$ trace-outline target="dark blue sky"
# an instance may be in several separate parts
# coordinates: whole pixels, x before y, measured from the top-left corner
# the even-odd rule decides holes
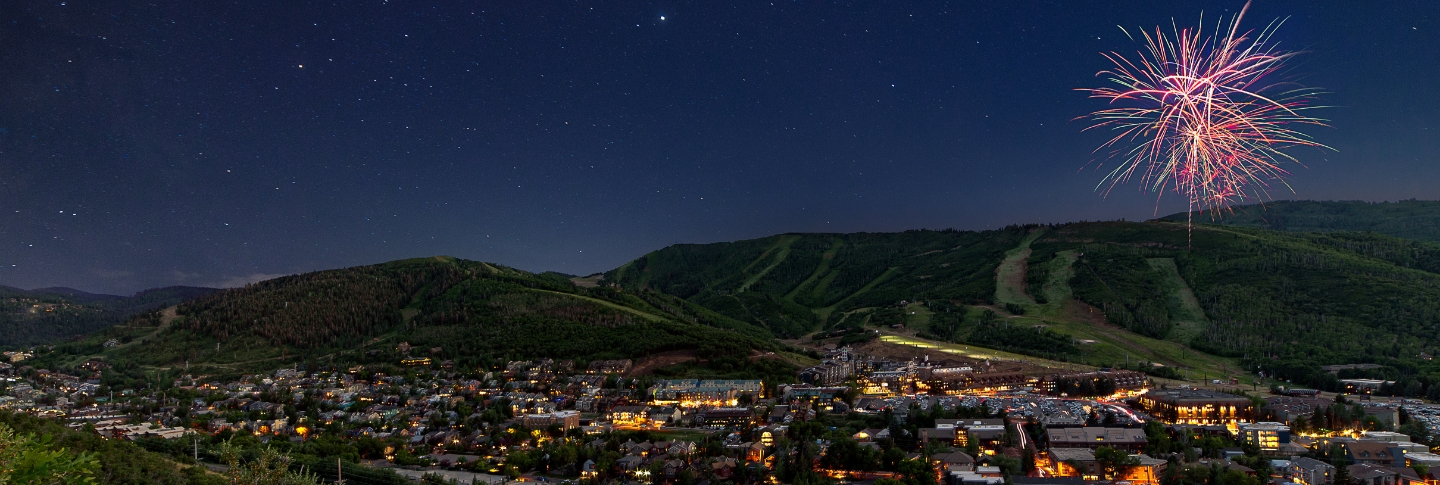
[[[1015,223],[1152,217],[1156,198],[1128,185],[1104,199],[1096,192],[1091,150],[1104,138],[1073,119],[1099,107],[1074,88],[1097,86],[1102,51],[1138,49],[1118,28],[1192,23],[1235,12],[1244,2],[749,2],[425,2],[400,0],[189,2],[15,0],[0,4],[0,284],[24,287],[63,285],[117,294],[163,285],[224,285],[275,275],[439,254],[580,274],[610,269],[649,250],[676,243],[733,240],[793,231],[891,231],[915,228],[985,229]],[[1258,29],[1277,17],[1290,17],[1277,36],[1285,47],[1310,51],[1294,64],[1294,79],[1326,90],[1332,127],[1310,131],[1337,152],[1296,151],[1308,168],[1293,167],[1296,195],[1276,191],[1277,198],[1394,200],[1440,198],[1440,6],[1431,1],[1333,2],[1259,0],[1244,25]],[[1184,209],[1172,196],[1157,208],[1162,215]]]

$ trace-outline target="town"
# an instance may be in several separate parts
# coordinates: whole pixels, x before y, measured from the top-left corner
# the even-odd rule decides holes
[[[686,485],[732,483],[846,483],[967,485],[1116,483],[1161,484],[1178,481],[1232,484],[1367,485],[1440,484],[1440,456],[1431,451],[1440,430],[1440,405],[1378,396],[1384,381],[1345,380],[1349,394],[1278,388],[1249,392],[1165,383],[1138,371],[1111,369],[1064,371],[991,360],[948,362],[918,355],[905,360],[867,354],[848,346],[827,346],[819,364],[800,370],[790,384],[751,379],[688,379],[636,374],[633,360],[568,361],[548,359],[513,361],[492,369],[462,370],[401,343],[395,373],[358,367],[317,369],[289,368],[223,381],[187,373],[167,383],[139,388],[116,386],[105,360],[87,360],[71,375],[26,365],[41,348],[6,353],[0,368],[0,408],[61,420],[71,427],[197,462],[214,464],[218,445],[265,447],[322,458],[311,469],[329,481],[347,475],[354,484],[376,469],[413,479],[479,483],[507,481],[568,481]]]

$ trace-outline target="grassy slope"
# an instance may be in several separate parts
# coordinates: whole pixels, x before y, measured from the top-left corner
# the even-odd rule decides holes
[[[997,269],[996,277],[997,281],[995,299],[997,304],[1016,304],[1028,309],[1037,306],[1035,300],[1026,294],[1024,285],[1027,261],[1032,252],[1030,246],[1033,241],[1042,234],[1043,229],[1036,229],[1024,238],[1016,248],[1006,252],[1005,257]]]
[[[606,278],[622,285],[689,289],[678,296],[735,291],[739,282],[754,281],[745,289],[799,304],[822,316],[826,328],[908,323],[909,336],[939,334],[933,315],[922,302],[948,301],[993,308],[1003,315],[1004,302],[1021,304],[1026,314],[1008,317],[1009,328],[1042,327],[1081,340],[1091,340],[1074,359],[1093,364],[1151,361],[1211,376],[1235,372],[1245,356],[1269,355],[1278,361],[1301,360],[1312,364],[1394,359],[1413,363],[1419,351],[1437,348],[1440,291],[1440,245],[1356,233],[1294,234],[1239,227],[1196,226],[1193,249],[1188,249],[1185,225],[1161,221],[1146,223],[1088,223],[976,233],[912,231],[898,234],[798,235],[785,260],[752,265],[771,269],[758,279],[744,268],[777,243],[777,238],[712,245],[690,245],[657,251]],[[969,313],[960,324],[959,339],[975,331],[978,311]],[[724,253],[747,248],[744,257]],[[724,260],[743,261],[727,269]],[[1028,281],[1024,269],[1036,274]]]
[[[850,318],[857,311],[909,300],[940,298],[987,304],[994,296],[993,274],[1001,256],[1025,237],[1023,228],[982,233],[953,231],[913,231],[891,234],[791,234],[753,240],[701,245],[677,245],[648,254],[607,274],[605,280],[636,290],[658,290],[708,306],[728,316],[762,325],[781,336],[796,337]]]

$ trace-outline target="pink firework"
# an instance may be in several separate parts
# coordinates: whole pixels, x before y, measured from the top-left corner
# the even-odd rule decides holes
[[[1262,197],[1273,182],[1285,185],[1285,162],[1299,162],[1283,150],[1303,146],[1324,147],[1296,129],[1305,125],[1324,125],[1322,120],[1307,115],[1317,92],[1285,82],[1272,82],[1295,53],[1280,51],[1270,37],[1283,21],[1273,22],[1262,31],[1239,32],[1239,25],[1249,4],[1237,15],[1216,25],[1215,34],[1206,35],[1202,28],[1172,28],[1173,35],[1167,37],[1159,28],[1143,35],[1145,47],[1133,60],[1114,52],[1104,55],[1114,66],[1097,74],[1110,82],[1106,87],[1081,90],[1109,102],[1110,107],[1088,115],[1095,122],[1088,129],[1105,127],[1117,133],[1096,151],[1108,150],[1110,158],[1121,161],[1101,182],[1106,192],[1138,175],[1145,190],[1161,194],[1172,191],[1187,198],[1191,210],[1223,207],[1232,202]]]

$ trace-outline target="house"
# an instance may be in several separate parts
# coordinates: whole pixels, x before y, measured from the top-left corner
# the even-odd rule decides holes
[[[1374,441],[1349,441],[1341,444],[1347,458],[1351,463],[1360,464],[1369,464],[1387,466],[1394,464],[1397,457],[1402,455],[1394,443]]]
[[[942,470],[972,470],[975,465],[975,459],[966,453],[958,451],[947,453],[934,454],[931,458]]]
[[[686,465],[684,461],[677,459],[673,459],[665,462],[663,466],[663,473],[665,478],[672,480],[676,478],[682,470],[686,469]]]
[[[728,479],[733,475],[734,471],[737,466],[737,461],[733,458],[727,457],[724,457],[713,460],[710,464],[712,473],[718,478],[724,480]]]
[[[1357,464],[1346,467],[1352,478],[1352,482],[1359,485],[1404,485],[1414,481],[1420,481],[1420,477],[1412,470],[1408,468],[1398,468],[1368,464]]]
[[[644,457],[637,455],[627,455],[617,460],[615,465],[626,471],[633,471],[639,469],[645,460]]]
[[[866,442],[874,440],[882,440],[890,438],[890,432],[888,428],[869,428],[856,433],[851,437],[860,442]]]
[[[1284,472],[1295,481],[1304,485],[1325,485],[1332,484],[1334,480],[1335,470],[1334,466],[1324,462],[1310,458],[1302,457],[1292,457],[1289,466]]]

